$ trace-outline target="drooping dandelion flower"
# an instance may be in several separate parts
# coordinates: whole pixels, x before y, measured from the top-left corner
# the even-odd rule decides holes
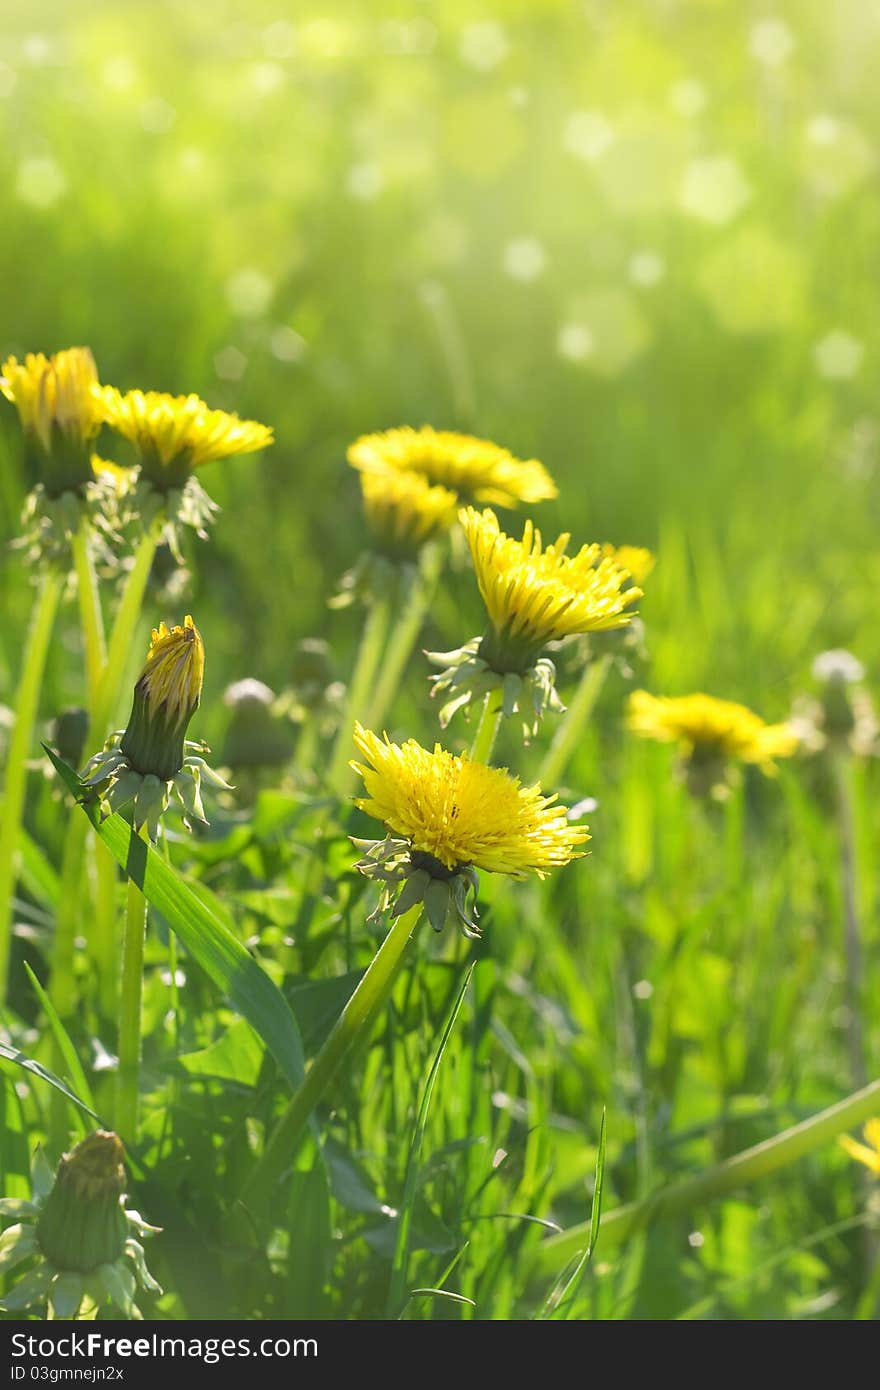
[[[445,667],[433,681],[434,692],[448,691],[451,697],[441,712],[441,723],[446,723],[455,709],[495,688],[503,691],[506,715],[524,706],[533,713],[532,728],[547,708],[561,708],[555,693],[555,665],[543,652],[549,643],[578,634],[612,631],[631,624],[630,606],[643,594],[615,547],[589,544],[569,556],[570,535],[564,533],[547,545],[531,521],[526,521],[521,541],[504,534],[493,511],[468,507],[459,513],[472,556],[477,582],[490,620],[486,633],[453,652],[428,654],[433,661]],[[645,569],[647,552],[626,550],[627,562]]]
[[[100,403],[95,394],[98,383],[97,368],[91,351],[83,346],[61,351],[47,358],[43,353],[27,354],[23,363],[11,355],[0,369],[0,392],[16,406],[25,438],[36,446],[38,478],[50,498],[60,497],[65,491],[82,492],[93,477],[91,465],[91,443],[99,431],[103,419]]]
[[[9,1313],[48,1306],[54,1318],[74,1319],[86,1298],[94,1308],[114,1306],[126,1317],[141,1317],[133,1300],[138,1284],[149,1292],[162,1293],[147,1269],[141,1239],[158,1231],[125,1205],[126,1180],[123,1145],[115,1133],[97,1129],[61,1158],[55,1178],[41,1152],[35,1161],[32,1180],[33,1200],[0,1198],[0,1215],[16,1218],[0,1238],[0,1271],[6,1274],[27,1260],[32,1266],[20,1279],[10,1281],[11,1288],[0,1304]]]
[[[111,736],[103,751],[90,760],[83,775],[84,786],[97,788],[102,801],[110,812],[132,805],[134,826],[147,825],[152,838],[156,838],[159,820],[173,789],[188,815],[205,822],[199,784],[203,778],[215,786],[227,786],[197,753],[205,750],[203,745],[186,740],[187,729],[200,701],[204,670],[204,644],[191,616],[187,615],[182,626],[167,627],[164,622],[154,630],[146,662],[135,686],[132,709],[126,729]]]
[[[456,519],[457,494],[443,486],[433,485],[421,474],[379,469],[361,473],[361,485],[365,517],[377,549],[392,560],[413,560],[426,542],[447,531]]]
[[[124,394],[112,386],[100,388],[99,397],[106,422],[133,445],[138,455],[143,474],[159,492],[182,487],[194,470],[204,464],[234,455],[254,452],[272,444],[275,435],[269,427],[220,410],[212,410],[196,395],[181,396],[136,390]]]
[[[533,872],[540,877],[582,855],[577,847],[590,839],[586,829],[569,823],[566,808],[557,804],[555,796],[544,796],[538,786],[525,787],[508,771],[478,763],[435,746],[432,752],[411,739],[400,746],[356,724],[354,740],[363,761],[351,764],[363,780],[366,795],[355,802],[367,814],[384,823],[389,834],[385,841],[371,843],[359,868],[388,882],[408,881],[395,906],[394,916],[423,899],[434,927],[440,930],[451,907],[470,931],[476,927],[465,906],[468,887],[476,889],[476,869],[521,878]]]
[[[842,1148],[854,1159],[865,1166],[872,1173],[880,1179],[880,1118],[875,1118],[868,1121],[864,1126],[863,1133],[866,1143],[862,1143],[847,1135],[840,1136],[838,1141]]]
[[[557,496],[557,488],[543,464],[536,460],[519,460],[508,450],[486,440],[450,431],[440,431],[427,426],[418,429],[402,427],[363,436],[353,443],[348,450],[348,461],[360,471],[390,470],[421,475],[429,482],[456,492],[462,501],[484,502],[511,507],[521,502],[534,503]]]
[[[745,706],[701,693],[680,697],[656,697],[643,690],[636,690],[629,696],[628,725],[637,734],[660,741],[678,744],[683,755],[689,788],[697,793],[717,792],[723,785],[726,764],[730,761],[754,764],[769,774],[775,771],[775,759],[794,755],[798,747],[797,734],[790,724],[769,725]]]

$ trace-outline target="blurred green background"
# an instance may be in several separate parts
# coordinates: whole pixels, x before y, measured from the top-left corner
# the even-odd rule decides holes
[[[543,526],[571,529],[577,538],[649,543],[661,559],[645,605],[657,690],[698,686],[753,701],[768,718],[783,714],[816,649],[847,643],[872,665],[880,652],[872,594],[877,586],[876,268],[880,210],[876,150],[880,11],[861,4],[603,3],[526,0],[394,4],[87,0],[74,6],[42,1],[4,8],[0,30],[0,351],[19,353],[89,343],[106,382],[188,393],[274,425],[278,443],[264,455],[210,466],[202,480],[225,509],[210,546],[199,546],[191,603],[209,642],[209,684],[249,673],[283,685],[295,640],[321,632],[344,650],[359,619],[326,613],[325,596],[361,548],[357,479],[344,463],[344,446],[360,432],[405,422],[468,429],[543,460],[560,483],[560,501],[540,509]],[[3,533],[14,536],[22,489],[15,413],[3,404]],[[457,598],[480,624],[473,584],[465,575]],[[9,601],[23,619],[30,602],[23,574]],[[10,623],[3,639],[7,679],[19,655]],[[466,638],[452,615],[443,636]]]

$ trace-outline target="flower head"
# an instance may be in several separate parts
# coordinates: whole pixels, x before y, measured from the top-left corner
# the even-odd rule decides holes
[[[503,506],[514,506],[521,502],[534,503],[557,496],[557,489],[543,465],[536,460],[521,461],[506,450],[489,441],[449,431],[438,431],[426,426],[420,429],[402,427],[361,437],[349,447],[348,459],[352,466],[364,472],[388,470],[421,475],[431,483],[453,490],[465,501],[488,502]]]
[[[378,549],[392,559],[412,559],[427,541],[449,529],[456,518],[457,494],[445,487],[433,485],[421,474],[377,469],[361,473],[361,484],[365,517]]]
[[[39,479],[50,497],[56,497],[67,491],[82,492],[93,477],[90,446],[102,423],[102,410],[95,393],[98,388],[98,373],[91,351],[84,347],[74,347],[47,357],[43,353],[27,354],[22,364],[13,355],[7,359],[0,370],[0,392],[17,407],[24,435],[39,446]]]
[[[686,762],[689,784],[695,792],[715,791],[722,786],[726,760],[755,764],[771,774],[775,769],[775,758],[792,756],[798,748],[798,737],[789,724],[769,725],[745,706],[701,693],[680,697],[655,697],[643,689],[632,692],[629,702],[628,725],[634,732],[657,741],[679,743]]]
[[[99,388],[98,397],[106,422],[132,443],[138,455],[143,475],[159,493],[183,487],[193,471],[201,465],[233,455],[254,452],[270,445],[274,437],[271,428],[219,410],[211,410],[197,395],[181,396],[135,390],[124,394],[113,386]]]
[[[5,1273],[30,1260],[33,1267],[13,1283],[1,1306],[10,1312],[48,1305],[54,1318],[75,1318],[86,1300],[83,1316],[93,1316],[96,1309],[113,1304],[126,1317],[142,1317],[133,1299],[138,1284],[152,1292],[162,1293],[147,1269],[140,1239],[157,1231],[125,1205],[126,1178],[122,1143],[113,1131],[96,1130],[61,1159],[55,1177],[40,1154],[33,1165],[33,1200],[0,1199],[0,1215],[17,1218],[0,1238],[0,1269]]]
[[[863,1131],[865,1143],[861,1143],[853,1139],[848,1135],[840,1136],[838,1142],[851,1157],[866,1166],[875,1176],[880,1177],[880,1118],[875,1118],[868,1121],[865,1125]]]
[[[563,533],[553,542],[544,546],[540,532],[527,520],[520,542],[501,531],[494,511],[467,508],[459,513],[471,551],[479,587],[496,637],[489,645],[500,670],[526,670],[544,645],[574,634],[609,630],[628,625],[632,616],[625,610],[643,594],[631,581],[631,571],[618,561],[616,550],[609,554],[599,545],[584,545],[573,557],[566,554],[571,535]]]
[[[588,830],[569,824],[565,807],[557,805],[555,796],[543,796],[538,786],[525,787],[506,770],[470,761],[466,756],[451,754],[436,744],[432,752],[411,739],[400,746],[356,724],[354,741],[364,761],[351,764],[363,779],[366,796],[356,800],[356,806],[384,824],[391,835],[383,842],[366,842],[367,858],[358,866],[370,875],[392,881],[409,880],[394,909],[395,916],[423,897],[434,927],[441,928],[451,907],[466,926],[475,929],[464,905],[468,887],[476,888],[476,869],[522,878],[532,872],[540,877],[582,855],[576,847],[589,839]]]
[[[126,729],[111,736],[103,751],[90,760],[83,775],[84,785],[97,788],[110,812],[132,803],[135,826],[147,824],[152,837],[156,838],[159,818],[167,806],[172,787],[189,815],[206,822],[200,795],[201,778],[225,789],[226,783],[195,753],[205,751],[204,746],[185,739],[187,729],[200,701],[204,670],[204,644],[190,614],[182,624],[169,629],[163,621],[154,631],[145,665],[135,686],[132,709]]]

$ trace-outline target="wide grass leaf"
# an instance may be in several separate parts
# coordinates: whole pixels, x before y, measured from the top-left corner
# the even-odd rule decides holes
[[[96,799],[83,787],[75,772],[44,745],[46,752],[68,790],[75,796],[99,837],[105,843],[128,877],[138,886],[149,903],[161,912],[190,954],[262,1038],[289,1084],[296,1089],[304,1076],[304,1052],[296,1020],[282,993],[237,938],[147,841],[134,833],[130,824],[118,813],[102,819]]]

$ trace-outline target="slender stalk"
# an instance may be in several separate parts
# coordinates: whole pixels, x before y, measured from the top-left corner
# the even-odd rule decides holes
[[[244,1205],[256,1205],[270,1196],[275,1182],[292,1159],[309,1120],[355,1043],[373,1023],[384,1005],[405,948],[421,917],[422,905],[418,904],[394,920],[383,942],[338,1019],[269,1139],[262,1157],[253,1169],[242,1193]]]
[[[846,1130],[855,1128],[880,1112],[880,1080],[876,1080],[843,1100],[775,1136],[689,1178],[664,1188],[646,1200],[624,1205],[602,1215],[601,1230],[603,1249],[610,1243],[622,1241],[642,1229],[653,1219],[678,1214],[769,1175],[828,1143]],[[582,1223],[544,1241],[539,1256],[543,1267],[557,1267],[558,1263],[576,1255],[589,1241],[589,1223]]]
[[[611,666],[612,658],[609,652],[586,663],[580,681],[541,764],[538,775],[541,785],[552,787],[558,785],[566,770],[580,739],[582,732],[592,713]]]
[[[116,711],[134,634],[140,614],[145,591],[160,532],[155,526],[140,540],[132,568],[129,572],[112,628],[100,689],[93,713],[92,741],[99,749],[110,731],[108,725]]]
[[[72,539],[71,545],[77,580],[78,600],[85,656],[90,713],[93,711],[100,687],[106,660],[106,646],[103,621],[97,580],[88,544],[89,530],[89,520],[85,519]]]
[[[844,948],[846,977],[847,1039],[852,1080],[856,1087],[864,1086],[867,1079],[863,1034],[862,1009],[863,956],[858,901],[855,830],[850,765],[848,755],[843,752],[833,752],[831,759],[836,798],[836,810],[840,843],[840,864],[844,919]]]
[[[490,690],[486,695],[482,712],[470,753],[471,761],[488,764],[491,758],[502,716],[503,699],[501,690]]]
[[[328,779],[330,787],[341,797],[355,778],[347,764],[352,754],[352,732],[355,720],[364,714],[372,687],[381,662],[391,616],[392,599],[388,591],[375,595],[364,628],[357,659],[350,683],[329,768]]]
[[[404,610],[396,623],[385,654],[381,670],[362,722],[372,729],[380,728],[399,686],[408,661],[418,638],[427,612],[433,599],[443,564],[444,548],[435,543],[427,548],[423,562],[423,568],[419,571],[409,592]]]
[[[114,1125],[127,1143],[135,1143],[137,1136],[138,1101],[141,1049],[141,1014],[143,983],[143,958],[148,904],[133,880],[128,881],[123,943],[122,984],[120,999],[118,1039],[119,1068],[117,1082]]]
[[[117,972],[116,892],[119,874],[116,862],[108,848],[95,836],[95,888],[94,915],[89,935],[91,952],[98,977],[98,1002],[101,1015],[108,1019],[112,1017],[116,1007],[118,987]]]
[[[108,725],[115,712],[148,577],[158,539],[159,531],[155,528],[142,538],[124,588],[111,633],[107,657],[101,682],[91,713],[91,736],[93,749],[100,749],[109,732]],[[72,973],[75,939],[79,925],[86,917],[80,889],[89,821],[80,814],[72,814],[68,822],[62,854],[62,876],[49,987],[61,1017],[69,1016],[75,1001],[75,988]],[[115,922],[112,916],[115,897],[116,870],[101,846],[97,854],[98,888],[95,913],[90,924],[90,939],[104,998],[115,986]]]
[[[3,803],[0,813],[0,1001],[5,1000],[11,938],[19,835],[26,793],[27,761],[39,704],[39,699],[51,635],[65,578],[56,572],[46,572],[34,604],[24,655],[24,664],[16,697],[15,721],[7,753]]]

